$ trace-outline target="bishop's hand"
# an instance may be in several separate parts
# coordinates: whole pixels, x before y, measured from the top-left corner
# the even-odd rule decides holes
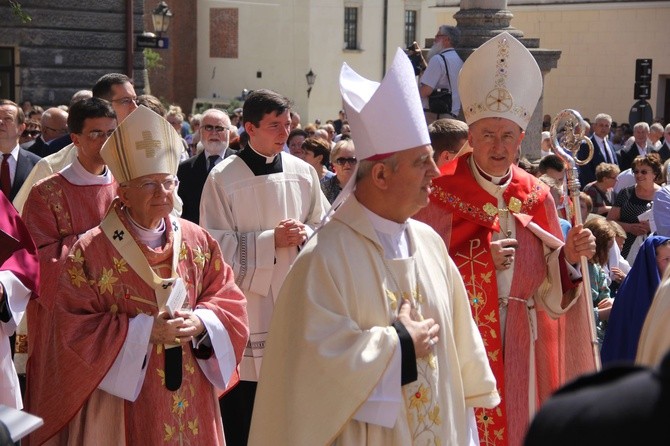
[[[417,320],[419,317],[413,313],[411,303],[405,299],[401,305],[397,320],[401,322],[412,338],[416,357],[421,358],[426,356],[431,352],[432,348],[439,340],[438,334],[440,327],[433,319]]]

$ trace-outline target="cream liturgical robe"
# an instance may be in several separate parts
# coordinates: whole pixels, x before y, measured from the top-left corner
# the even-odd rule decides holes
[[[410,258],[385,260],[379,239],[362,205],[352,195],[316,235],[306,245],[286,278],[275,309],[256,398],[249,445],[363,445],[406,446],[415,444],[468,445],[468,407],[494,407],[500,400],[482,341],[471,315],[465,290],[456,268],[438,235],[426,225],[410,219],[407,226]],[[402,403],[396,406],[379,404],[395,420],[390,427],[360,421],[359,408],[368,401],[390,368],[399,340],[393,324],[403,298],[413,299],[424,318],[432,318],[440,325],[439,340],[428,357],[417,361],[418,380],[401,387],[399,379],[397,384]]]
[[[286,153],[281,153],[282,172],[256,176],[241,157],[236,155],[230,156],[215,166],[205,184],[200,205],[200,225],[208,230],[220,244],[224,257],[231,265],[235,274],[235,281],[247,297],[250,334],[250,339],[240,367],[240,379],[248,381],[257,381],[275,301],[284,279],[298,252],[297,247],[275,248],[274,229],[283,219],[293,218],[308,226],[308,234],[320,221],[328,204],[321,191],[316,173],[308,164]]]

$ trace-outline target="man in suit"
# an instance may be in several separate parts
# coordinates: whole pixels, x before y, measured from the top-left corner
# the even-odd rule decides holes
[[[634,125],[633,130],[634,141],[631,147],[627,150],[622,150],[619,159],[620,168],[622,172],[631,167],[633,160],[638,156],[643,155],[643,156],[653,151],[653,147],[649,143],[648,139],[650,130],[649,124],[645,122],[639,122]]]
[[[661,156],[662,162],[664,162],[668,159],[670,159],[670,123],[665,127],[663,135],[664,139],[662,144],[658,150],[659,155]]]
[[[17,193],[23,183],[35,164],[40,160],[40,157],[19,147],[19,137],[25,129],[25,116],[20,106],[10,100],[0,99],[0,152],[2,155],[0,162],[0,188],[7,198],[11,201]]]
[[[231,121],[226,113],[217,109],[208,109],[202,115],[200,131],[201,135],[201,140],[204,150],[180,164],[177,175],[180,182],[178,193],[183,202],[182,217],[197,224],[199,223],[200,203],[203,187],[210,170],[220,161],[234,152],[229,147]]]
[[[29,150],[41,158],[49,155],[57,151],[50,147],[49,143],[56,139],[69,133],[67,126],[67,121],[68,113],[60,108],[53,107],[48,109],[42,114],[41,121],[42,133],[36,140]]]
[[[72,140],[69,132],[53,140],[48,143],[48,151],[50,155],[57,152],[61,149],[71,144]],[[92,96],[92,91],[84,89],[85,90],[80,90],[74,93],[70,100],[69,107],[71,108],[73,104],[81,100],[93,97]]]
[[[617,164],[619,161],[616,154],[611,145],[607,140],[610,130],[612,122],[611,116],[600,112],[595,118],[595,122],[593,126],[593,134],[590,139],[593,145],[594,150],[592,159],[585,165],[579,167],[579,180],[582,188],[586,185],[596,180],[595,170],[598,165],[604,162],[613,164]],[[582,144],[579,151],[578,158],[583,159],[588,155],[588,148],[586,144]]]

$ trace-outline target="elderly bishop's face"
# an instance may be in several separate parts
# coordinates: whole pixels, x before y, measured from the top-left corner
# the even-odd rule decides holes
[[[470,124],[468,140],[473,149],[473,157],[479,167],[486,173],[492,176],[504,176],[515,159],[520,144],[525,134],[517,124],[510,120],[503,118],[484,118]]]
[[[157,227],[162,219],[168,216],[172,209],[174,204],[174,190],[179,184],[178,180],[175,175],[163,174],[150,174],[132,180],[122,185],[119,189],[119,196],[133,219],[139,224],[145,228],[152,229]]]

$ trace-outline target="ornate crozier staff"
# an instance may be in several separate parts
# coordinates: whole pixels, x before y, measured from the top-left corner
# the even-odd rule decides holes
[[[550,131],[553,152],[560,157],[564,163],[569,193],[573,206],[566,206],[567,218],[572,221],[575,226],[583,223],[579,199],[580,185],[578,178],[578,167],[587,164],[592,158],[594,149],[591,141],[585,134],[585,122],[578,112],[569,108],[558,113],[552,124]],[[583,297],[582,301],[589,316],[592,351],[596,367],[599,371],[601,367],[596,331],[593,302],[591,297],[590,282],[587,259],[584,255],[580,259],[582,278],[582,289]],[[582,142],[588,146],[588,156],[581,160],[576,157]],[[573,215],[574,219],[569,218]]]

